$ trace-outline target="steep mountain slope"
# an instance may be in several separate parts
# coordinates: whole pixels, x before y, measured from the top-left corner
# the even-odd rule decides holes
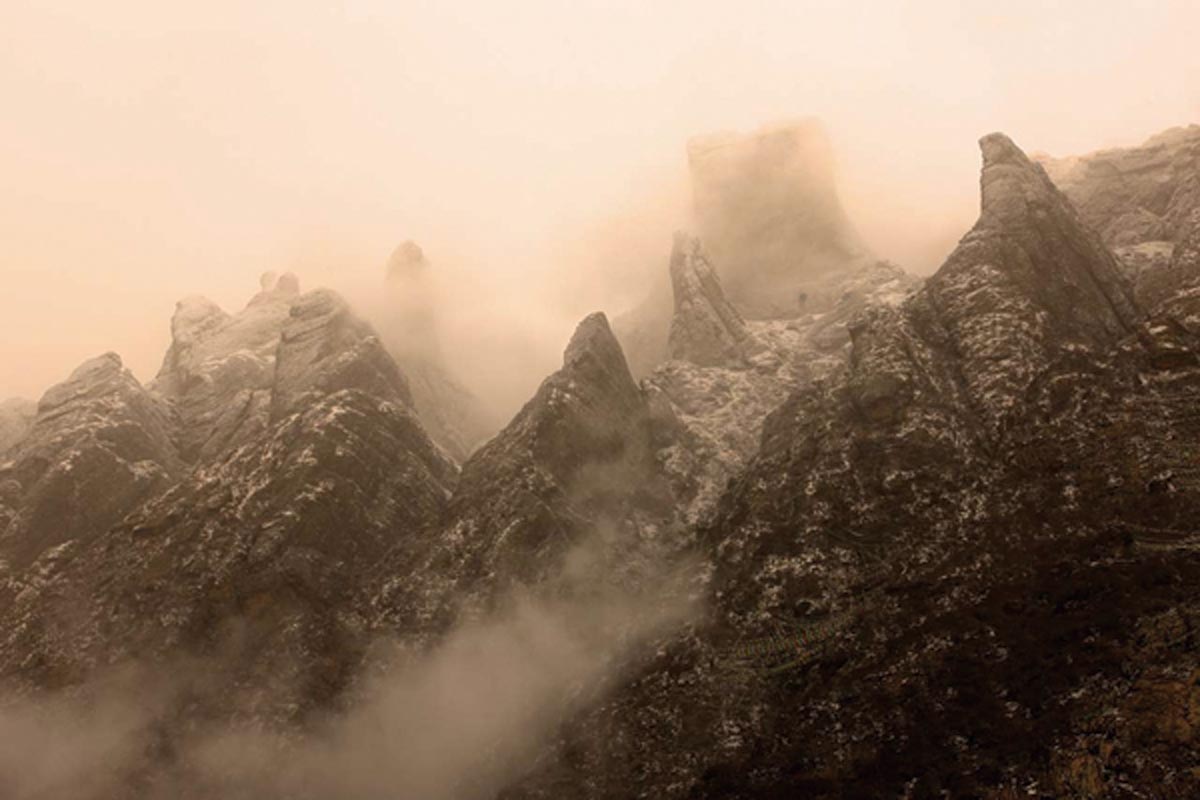
[[[538,585],[554,577],[563,567],[563,559],[576,547],[590,542],[609,554],[616,571],[635,571],[638,547],[655,548],[655,540],[673,525],[674,511],[669,486],[653,453],[669,434],[632,378],[620,348],[603,314],[592,314],[581,322],[564,352],[562,369],[548,377],[508,426],[467,460],[442,524],[427,540],[413,539],[400,543],[379,574],[383,585],[376,600],[388,629],[412,632],[437,631],[475,606],[483,607],[514,584]]]
[[[355,609],[361,578],[402,537],[415,535],[441,518],[458,470],[429,440],[412,411],[404,379],[372,331],[331,292],[317,291],[296,298],[281,329],[263,407],[269,410],[265,430],[201,464],[172,487],[144,503],[124,502],[113,526],[49,551],[26,570],[9,572],[0,586],[0,615],[4,632],[0,673],[31,687],[83,682],[106,665],[128,663],[176,675],[177,701],[155,722],[169,742],[184,732],[170,721],[181,713],[193,728],[208,719],[252,721],[256,726],[294,722],[333,702],[349,682],[366,646],[365,617]]]
[[[1085,221],[1100,232],[1106,242],[1116,248],[1154,242],[1174,242],[1183,237],[1191,213],[1200,207],[1200,125],[1191,125],[1172,129],[1153,136],[1140,146],[1106,150],[1082,156],[1057,159],[1046,156],[1038,157],[1056,183],[1072,201]]]
[[[871,307],[850,326],[854,349],[844,373],[797,390],[765,424],[761,450],[720,501],[717,516],[699,535],[712,567],[712,621],[660,650],[660,659],[621,695],[564,731],[561,762],[505,797],[747,797],[1014,796],[1012,792],[1120,794],[1123,784],[1191,797],[1198,785],[1186,768],[1196,751],[1189,720],[1198,645],[1188,632],[1197,607],[1187,588],[1200,574],[1194,545],[1200,493],[1191,468],[1200,423],[1191,410],[1200,395],[1196,337],[1165,320],[1142,322],[1112,258],[1035,165],[1003,136],[985,137],[981,220],[926,286],[897,307]],[[819,622],[838,628],[838,638],[800,648],[798,661],[731,670],[728,655],[737,642]]]
[[[115,354],[109,353],[83,363],[66,381],[48,390],[42,398],[31,429],[0,466],[0,557],[22,568],[46,550],[74,540],[85,541],[104,532],[141,501],[170,484],[183,468],[173,442],[168,412],[161,402],[140,385]]]
[[[866,308],[899,303],[917,282],[899,270],[880,262],[840,277],[826,288],[837,297],[824,299],[826,311],[785,320],[745,321],[726,297],[697,239],[680,234],[676,238],[670,269],[676,306],[671,325],[671,356],[646,379],[643,385],[662,416],[670,421],[675,434],[659,454],[673,485],[675,497],[685,518],[693,522],[711,511],[721,491],[758,449],[764,419],[796,389],[827,376],[844,364],[849,352],[850,335],[846,325]]]
[[[419,277],[427,266],[419,247],[403,244],[388,267],[401,301],[388,345],[335,294],[271,276],[245,310],[232,316],[200,298],[181,302],[172,321],[173,341],[157,380],[144,389],[111,353],[86,363],[42,399],[32,426],[0,465],[0,681],[17,696],[59,689],[91,710],[97,685],[130,668],[146,692],[102,736],[128,740],[123,756],[92,771],[80,797],[449,796],[523,798],[1196,797],[1200,792],[1200,602],[1193,591],[1200,576],[1200,224],[1182,229],[1168,262],[1129,281],[1126,270],[1046,172],[1002,134],[983,137],[980,217],[937,273],[921,285],[885,262],[861,261],[820,158],[808,165],[806,189],[772,170],[812,155],[801,130],[708,144],[698,151],[698,178],[723,235],[767,259],[778,241],[836,256],[797,264],[782,258],[756,280],[751,262],[732,262],[743,293],[787,285],[774,319],[751,319],[698,239],[679,234],[668,269],[673,313],[663,322],[663,359],[639,385],[603,313],[581,321],[556,371],[503,430],[457,466],[447,453],[470,453],[441,364]],[[443,758],[430,742],[393,737],[411,707],[420,737],[437,726],[457,773],[425,784],[421,761]],[[434,679],[405,687],[381,710],[356,705],[415,664]],[[468,698],[500,697],[458,728],[455,680]],[[536,614],[508,628],[512,607]],[[218,756],[224,772],[192,772]],[[427,363],[426,381],[404,374]]]
[[[1173,259],[1173,252],[1200,224],[1200,136],[1200,126],[1195,125],[1168,130],[1153,137],[1137,147],[1108,150],[1078,157],[1059,159],[1039,157],[1054,180],[1080,210],[1083,217],[1103,234],[1133,281],[1137,299],[1147,309],[1153,308],[1190,282],[1189,271],[1175,266],[1186,255]]]

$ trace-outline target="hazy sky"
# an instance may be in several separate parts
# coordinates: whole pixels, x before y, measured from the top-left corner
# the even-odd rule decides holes
[[[307,287],[325,283],[358,294],[375,285],[391,247],[410,237],[464,290],[457,318],[510,319],[538,369],[552,367],[575,320],[590,310],[627,304],[647,265],[664,270],[671,228],[686,221],[685,140],[693,134],[813,114],[826,120],[838,154],[846,204],[875,250],[917,271],[929,272],[973,219],[977,208],[978,136],[1001,128],[1027,149],[1066,154],[1139,141],[1162,128],[1200,120],[1200,4],[1193,0],[814,2],[511,0],[482,3],[209,0],[205,2],[1,0],[0,13],[0,395],[37,395],[86,357],[115,349],[143,380],[152,377],[168,341],[168,320],[178,297],[202,292],[231,310],[245,304],[264,269],[295,269]],[[462,333],[458,347],[500,347],[483,326]]]

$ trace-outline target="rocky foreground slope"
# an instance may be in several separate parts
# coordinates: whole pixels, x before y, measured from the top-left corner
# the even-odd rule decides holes
[[[245,310],[230,315],[202,298],[180,303],[161,373],[145,388],[110,353],[88,362],[42,398],[30,426],[0,458],[0,727],[0,793],[15,797],[562,798],[1193,797],[1200,794],[1200,609],[1193,590],[1200,575],[1200,225],[1184,224],[1155,280],[1142,280],[1098,233],[1085,188],[1060,188],[1006,136],[982,139],[981,216],[938,272],[922,284],[883,261],[848,262],[806,284],[804,304],[763,320],[733,292],[705,240],[679,234],[668,269],[671,305],[660,353],[639,383],[603,313],[582,320],[556,370],[504,430],[476,450],[449,413],[433,419],[428,408],[453,396],[404,374],[437,354],[419,307],[383,340],[334,294],[270,276]],[[405,245],[392,260],[394,279],[412,291],[424,257]],[[1107,208],[1136,202],[1136,181],[1104,185]],[[743,194],[755,185],[744,165],[732,171]],[[764,226],[766,238],[808,222]]]

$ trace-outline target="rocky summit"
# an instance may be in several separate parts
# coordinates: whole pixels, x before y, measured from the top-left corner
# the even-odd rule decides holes
[[[807,120],[770,126],[750,134],[719,133],[693,138],[687,150],[696,237],[703,243],[705,262],[721,283],[740,315],[748,319],[792,319],[803,314],[821,314],[841,298],[843,281],[851,274],[877,263],[861,241],[839,199],[831,146],[819,121]],[[672,274],[653,282],[645,300],[614,321],[636,375],[644,377],[667,358],[669,327],[680,298]]]
[[[159,375],[143,386],[112,352],[90,359],[33,404],[0,405],[0,716],[14,757],[0,753],[0,789],[24,798],[630,798],[1187,798],[1200,796],[1200,527],[1200,213],[1191,201],[1194,128],[1171,130],[1140,147],[1060,161],[1030,158],[1003,133],[982,137],[979,217],[936,272],[923,281],[867,254],[836,198],[824,135],[808,124],[692,142],[697,234],[678,233],[647,316],[657,340],[635,367],[604,312],[586,315],[527,404],[489,440],[476,400],[453,377],[439,331],[436,279],[423,249],[408,241],[391,255],[379,331],[337,294],[268,273],[247,305],[233,314],[198,296],[179,302]]]

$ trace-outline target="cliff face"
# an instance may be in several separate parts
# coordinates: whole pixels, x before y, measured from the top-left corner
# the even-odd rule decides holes
[[[204,297],[190,297],[178,303],[171,323],[172,341],[151,390],[163,397],[176,413],[179,453],[189,463],[210,458],[232,444],[263,432],[270,416],[266,402],[274,372],[274,361],[281,332],[300,289],[293,275],[278,278],[270,272],[262,277],[262,289],[239,314],[229,315]]]
[[[922,284],[882,261],[809,275],[787,318],[756,319],[742,307],[706,242],[681,234],[668,267],[673,304],[663,358],[639,384],[603,313],[582,320],[555,371],[503,431],[455,465],[453,430],[420,410],[449,396],[406,375],[406,366],[437,355],[419,304],[391,349],[333,293],[270,277],[245,310],[231,315],[200,299],[179,304],[162,372],[143,388],[111,353],[88,362],[42,398],[32,423],[0,461],[0,681],[17,694],[86,693],[115,667],[132,663],[175,684],[122,759],[105,764],[81,796],[278,796],[321,797],[338,793],[289,782],[194,782],[195,742],[211,731],[270,731],[280,745],[327,740],[373,684],[513,603],[565,609],[588,658],[546,679],[553,702],[528,712],[536,737],[513,744],[489,719],[481,751],[454,747],[468,774],[493,776],[467,794],[515,798],[1010,797],[1197,797],[1200,537],[1200,304],[1200,224],[1182,231],[1164,264],[1133,275],[1050,177],[1005,136],[982,139],[981,216],[938,272]],[[787,137],[700,153],[703,181],[732,184],[710,202],[719,210],[755,182],[769,196],[778,176],[766,167],[808,151]],[[398,790],[374,775],[384,761],[413,765],[427,752],[372,718],[345,783],[367,797]],[[543,630],[520,628],[503,701],[542,682]],[[390,272],[401,283],[426,266],[416,246],[398,250]],[[490,689],[498,684],[471,650],[462,675]],[[670,613],[681,595],[700,600],[700,614]],[[757,236],[778,241],[790,227],[765,225]],[[828,213],[808,234],[841,228]],[[780,191],[780,207],[814,198]]]
[[[0,466],[0,556],[22,567],[47,550],[75,540],[86,541],[102,533],[142,500],[168,485],[183,469],[173,442],[168,410],[125,369],[119,357],[110,352],[82,364],[67,380],[48,390],[39,403],[33,425]]]
[[[484,609],[492,599],[517,583],[536,587],[557,575],[568,552],[581,544],[594,544],[614,560],[614,573],[632,569],[638,547],[655,547],[654,539],[674,526],[674,510],[669,487],[654,453],[659,443],[670,435],[633,379],[604,314],[592,314],[581,322],[564,353],[562,369],[547,378],[513,420],[467,461],[440,528],[428,539],[402,543],[381,572],[382,587],[376,601],[392,630],[422,631],[444,628],[465,609]]]
[[[1196,338],[1167,319],[1140,316],[1104,248],[1035,167],[1006,138],[985,137],[982,219],[925,287],[898,305],[869,307],[851,324],[852,350],[844,371],[795,391],[765,422],[760,450],[733,482],[699,535],[712,566],[713,620],[661,649],[659,660],[617,698],[572,724],[561,743],[569,758],[508,797],[575,797],[891,796],[899,794],[1003,797],[1028,784],[1055,795],[1114,787],[1121,778],[1190,795],[1197,786],[1182,770],[1198,744],[1191,733],[1165,734],[1189,702],[1196,643],[1169,638],[1197,614],[1187,589],[1200,567],[1192,552],[1200,491],[1188,458],[1199,431],[1192,408],[1200,388]],[[730,671],[729,654],[743,641],[822,624],[837,626],[838,637],[794,648],[801,657]]]
[[[788,319],[830,311],[843,294],[843,284],[857,272],[879,266],[858,237],[839,200],[830,146],[818,121],[810,120],[764,129],[749,135],[715,134],[694,139],[688,146],[695,230],[704,248],[704,260],[721,284],[730,304],[747,320]],[[645,376],[668,357],[668,333],[678,295],[667,280],[657,282],[643,302],[614,322],[636,376]]]
[[[246,356],[208,339],[229,332],[230,319],[206,312],[216,323],[182,347],[177,335],[171,367],[159,382],[181,405],[173,417],[109,356],[88,363],[43,399],[38,421],[9,470],[19,479],[21,503],[6,540],[15,556],[0,585],[0,614],[5,632],[0,672],[30,687],[79,682],[110,664],[190,664],[180,681],[192,712],[207,720],[255,719],[264,724],[294,723],[334,701],[353,675],[365,647],[364,616],[355,617],[360,580],[399,539],[438,522],[457,477],[457,468],[428,438],[411,409],[406,383],[372,331],[328,291],[295,296],[281,319],[275,312],[263,338],[276,340],[269,371],[238,389],[220,365]],[[234,426],[238,440],[184,469],[171,443],[199,441],[217,418],[204,412],[216,385],[233,392],[262,393],[256,426]],[[195,382],[177,381],[205,345],[211,349]],[[89,524],[80,531],[46,515],[75,512]]]
[[[840,272],[867,259],[868,254],[840,204],[834,174],[831,147],[819,123],[811,120],[762,130],[749,135],[717,134],[691,140],[688,149],[697,232],[712,254],[730,298],[751,317],[791,316],[806,282],[830,272]]]
[[[1172,129],[1153,136],[1140,146],[1106,150],[1082,156],[1067,158],[1038,157],[1054,181],[1070,199],[1086,222],[1100,232],[1106,243],[1117,248],[1157,241],[1178,241],[1186,232],[1190,216],[1200,205],[1200,125]]]

